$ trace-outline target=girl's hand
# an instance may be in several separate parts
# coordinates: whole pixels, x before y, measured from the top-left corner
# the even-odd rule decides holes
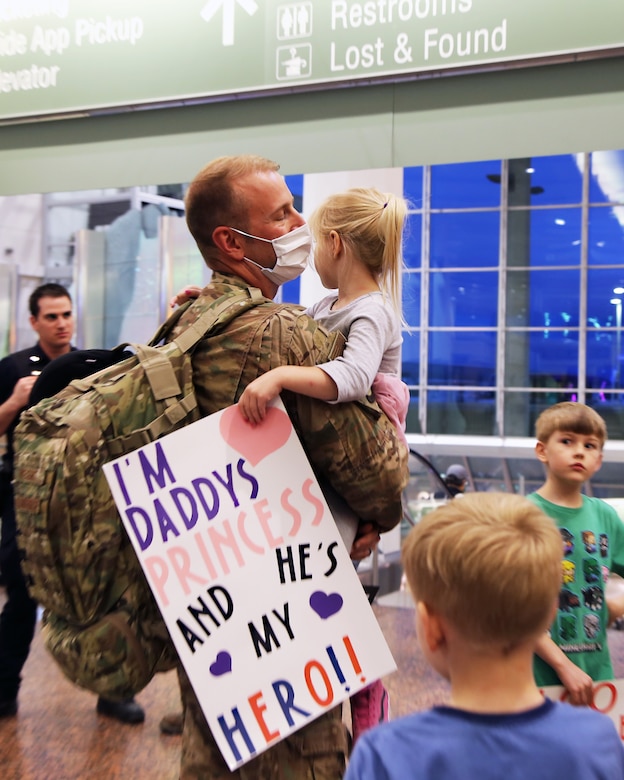
[[[260,423],[266,415],[267,407],[272,400],[277,397],[282,390],[282,384],[279,378],[280,369],[278,368],[267,372],[249,384],[241,396],[238,403],[244,418],[253,425]]]
[[[202,288],[192,285],[191,286],[185,287],[173,296],[170,302],[170,307],[173,308],[181,305],[189,300],[197,299],[201,293]]]

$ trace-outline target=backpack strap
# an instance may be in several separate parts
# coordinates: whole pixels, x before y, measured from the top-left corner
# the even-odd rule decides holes
[[[164,402],[165,410],[149,425],[132,433],[109,442],[110,450],[119,455],[153,441],[168,432],[197,407],[197,401],[194,389],[181,399],[178,397],[182,391],[171,362],[161,348],[148,345],[131,344],[135,351],[148,380],[155,399]],[[197,343],[247,310],[267,301],[258,288],[247,288],[238,293],[227,293],[210,304],[197,320],[172,341],[182,353],[187,353],[193,349]],[[165,330],[161,327],[154,338],[164,331],[165,335],[172,330],[171,326]],[[171,318],[165,324],[169,324]]]
[[[247,288],[239,293],[228,293],[215,300],[200,316],[196,321],[178,335],[173,342],[183,354],[193,349],[198,342],[245,311],[267,300],[257,288]],[[160,401],[178,395],[181,391],[174,371],[168,358],[164,356],[158,348],[150,345],[133,345],[145,372],[156,400]],[[155,335],[150,344],[159,336],[161,338],[172,330],[173,325],[179,320],[179,316],[169,319]]]
[[[166,338],[166,337],[173,329],[187,309],[194,303],[194,299],[190,299],[176,308],[164,322],[159,327],[148,343],[149,346],[156,346]]]
[[[258,288],[249,287],[237,293],[228,293],[215,300],[203,314],[187,330],[193,332],[187,336],[190,342],[188,347],[184,347],[183,333],[175,341],[184,353],[191,348],[214,328],[226,323],[244,311],[267,300]],[[191,299],[178,307],[158,329],[148,343],[148,346],[155,347],[170,334],[188,308],[194,304],[195,300]],[[199,334],[194,340],[192,334]],[[229,311],[232,306],[235,312]]]
[[[202,339],[209,335],[214,330],[226,324],[245,311],[262,303],[267,300],[258,288],[251,287],[234,294],[226,294],[217,299],[197,320],[186,329],[174,340],[182,352],[188,352]]]

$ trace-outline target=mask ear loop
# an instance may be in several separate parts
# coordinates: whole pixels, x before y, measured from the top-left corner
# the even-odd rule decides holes
[[[239,229],[229,226],[229,229],[234,231],[243,236],[253,239],[262,241],[268,243],[273,244],[272,240],[261,237],[255,236]],[[245,256],[243,256],[243,259],[258,268],[268,278],[270,278],[266,272],[273,270],[265,267]],[[278,259],[277,252],[276,254],[276,264]]]
[[[263,238],[261,237],[255,236],[244,231],[231,227],[228,228],[240,234],[252,239],[263,241],[268,243],[272,243],[272,240]]]

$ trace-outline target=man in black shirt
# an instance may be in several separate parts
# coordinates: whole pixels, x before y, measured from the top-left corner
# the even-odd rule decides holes
[[[40,339],[33,347],[13,353],[0,361],[0,435],[6,434],[7,447],[0,468],[0,514],[2,518],[0,544],[0,569],[6,589],[6,601],[0,617],[0,718],[17,714],[17,699],[22,669],[28,655],[36,623],[37,604],[29,595],[20,562],[20,554],[16,540],[16,525],[12,482],[13,474],[13,435],[21,413],[28,405],[32,388],[43,368],[56,358],[72,351],[71,341],[74,330],[74,323],[71,298],[68,291],[61,285],[50,283],[37,287],[29,298],[30,324]],[[128,723],[138,723],[144,721],[144,711],[134,700],[117,703],[99,696],[97,711]]]

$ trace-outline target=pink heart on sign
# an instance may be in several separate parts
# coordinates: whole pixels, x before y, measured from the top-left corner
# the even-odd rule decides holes
[[[281,448],[289,439],[292,427],[288,415],[280,409],[271,406],[267,409],[267,413],[261,424],[255,426],[247,422],[243,417],[237,404],[226,409],[223,413],[220,420],[220,432],[224,440],[254,466],[267,456]]]

